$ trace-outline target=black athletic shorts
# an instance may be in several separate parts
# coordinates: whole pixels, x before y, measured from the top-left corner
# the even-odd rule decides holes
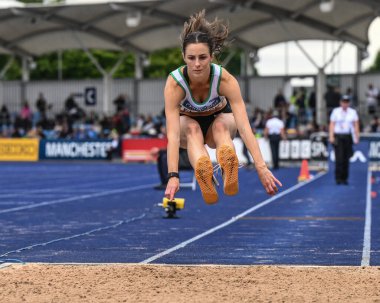
[[[228,101],[227,102],[226,106],[222,109],[208,116],[187,116],[198,122],[201,128],[203,135],[204,139],[205,139],[207,132],[210,126],[218,115],[221,113],[232,113],[232,110]],[[180,114],[181,116],[186,114]]]

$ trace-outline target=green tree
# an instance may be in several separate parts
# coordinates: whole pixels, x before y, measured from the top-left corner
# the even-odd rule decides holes
[[[374,61],[371,67],[369,67],[368,72],[379,72],[380,70],[380,52],[379,50]]]
[[[15,57],[12,63],[12,64],[7,71],[4,76],[4,80],[11,80],[20,79],[21,77],[21,68],[20,59],[19,61],[17,57]],[[0,55],[0,70],[2,70],[4,68],[11,57],[10,55]]]
[[[69,50],[62,53],[62,73],[63,79],[88,79],[101,78],[102,76],[86,54],[86,53],[80,50]],[[55,52],[36,58],[37,67],[31,73],[31,79],[35,80],[52,79],[57,79],[58,75],[58,54]],[[100,50],[93,50],[91,52],[102,68],[109,72],[119,59],[122,53]],[[127,54],[116,72],[113,76],[117,78],[133,77],[134,73],[134,56],[130,54]]]
[[[34,3],[43,3],[43,0],[19,0],[19,1],[27,4]]]
[[[144,68],[144,78],[164,78],[168,76],[168,74],[178,67],[184,64],[181,52],[179,48],[168,48],[170,49],[165,49],[157,51],[153,53],[149,56],[149,65]]]

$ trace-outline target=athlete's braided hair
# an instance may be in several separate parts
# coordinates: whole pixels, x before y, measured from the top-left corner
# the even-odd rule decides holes
[[[184,27],[180,38],[182,45],[182,52],[185,53],[187,45],[193,43],[204,43],[208,44],[211,55],[220,53],[226,39],[227,39],[229,31],[228,29],[228,25],[223,23],[223,21],[216,18],[211,22],[207,21],[205,17],[205,10],[203,10],[191,16],[188,21],[184,23]]]

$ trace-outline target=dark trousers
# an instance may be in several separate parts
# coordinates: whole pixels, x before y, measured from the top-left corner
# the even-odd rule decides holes
[[[165,149],[163,149],[159,151],[159,152],[157,160],[157,167],[160,178],[161,184],[166,184],[167,182],[168,169],[167,166],[167,150]]]
[[[249,153],[249,152],[245,144],[243,142],[243,155],[246,157],[247,161],[247,165],[251,165],[252,163]]]
[[[273,167],[273,169],[278,169],[279,167],[279,146],[281,138],[281,136],[279,135],[269,135],[269,140],[272,157]]]
[[[352,150],[353,142],[352,137],[349,133],[348,135],[335,134],[334,151],[335,149],[335,178],[337,182],[342,181],[347,181],[349,174],[349,160],[353,153],[353,148]]]
[[[159,151],[159,152],[157,160],[157,167],[161,182],[161,184],[167,184],[168,167],[167,164],[167,149],[163,149]],[[187,151],[188,150],[180,148],[179,153],[179,169],[182,170],[188,170],[192,169],[188,156]]]

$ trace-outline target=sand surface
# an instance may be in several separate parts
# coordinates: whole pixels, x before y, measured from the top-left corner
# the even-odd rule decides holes
[[[187,302],[295,302],[380,302],[380,267],[299,267],[277,266],[192,266],[137,265],[125,264],[95,265],[66,265],[19,264],[0,268],[0,302],[8,303],[17,302],[55,303],[68,302],[72,303],[79,302],[160,302]]]

